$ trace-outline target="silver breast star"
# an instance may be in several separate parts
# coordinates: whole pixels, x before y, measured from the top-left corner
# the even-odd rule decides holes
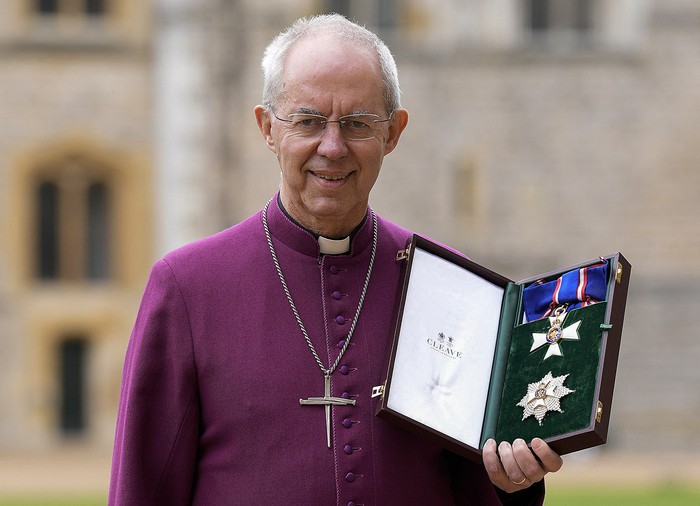
[[[562,384],[568,376],[568,374],[553,378],[550,371],[542,380],[529,384],[527,393],[520,401],[517,405],[524,408],[522,420],[534,415],[540,426],[547,412],[552,411],[562,412],[560,404],[560,398],[576,391],[570,389]]]

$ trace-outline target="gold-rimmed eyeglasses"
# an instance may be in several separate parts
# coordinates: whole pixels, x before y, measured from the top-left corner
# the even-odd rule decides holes
[[[327,124],[336,122],[339,126],[341,134],[345,140],[368,140],[376,137],[380,130],[379,124],[387,122],[391,120],[393,112],[385,119],[379,119],[378,115],[366,113],[348,115],[340,117],[338,120],[330,120],[324,116],[314,114],[302,113],[292,113],[285,119],[273,114],[277,120],[287,123],[294,132],[304,137],[311,138],[319,136],[325,129]]]

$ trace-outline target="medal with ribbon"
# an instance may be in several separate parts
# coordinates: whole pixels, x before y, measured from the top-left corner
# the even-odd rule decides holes
[[[562,326],[566,316],[566,306],[558,306],[555,310],[553,315],[549,317],[550,323],[550,329],[545,333],[532,333],[533,343],[530,350],[532,352],[545,345],[549,345],[546,352],[543,361],[551,356],[561,356],[562,352],[559,343],[563,340],[579,340],[579,335],[578,330],[582,320],[579,320],[572,324],[566,327]]]
[[[593,304],[605,300],[607,288],[607,277],[608,265],[606,261],[591,266],[569,271],[558,278],[549,282],[537,281],[523,289],[523,306],[527,321],[534,321],[551,315],[555,309],[563,305],[569,310]]]
[[[562,356],[560,342],[564,340],[579,340],[579,330],[581,319],[564,328],[564,323],[568,310],[587,306],[605,300],[607,287],[607,262],[601,261],[600,263],[567,272],[556,279],[547,282],[538,281],[526,287],[523,291],[523,307],[528,321],[533,321],[548,317],[550,326],[546,333],[532,333],[533,341],[530,353],[548,344],[544,359],[554,356]]]

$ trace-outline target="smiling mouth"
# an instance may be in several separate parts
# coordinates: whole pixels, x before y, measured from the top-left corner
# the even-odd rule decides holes
[[[315,177],[316,177],[323,180],[330,181],[340,181],[346,179],[350,176],[350,174],[342,175],[326,175],[317,173],[313,173]]]

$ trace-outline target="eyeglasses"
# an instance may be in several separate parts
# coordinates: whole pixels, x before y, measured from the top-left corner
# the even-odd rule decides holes
[[[379,124],[390,121],[394,112],[387,119],[379,119],[379,116],[374,114],[356,114],[344,116],[332,121],[325,117],[320,115],[303,113],[294,113],[289,115],[287,120],[279,117],[273,113],[277,120],[287,123],[293,131],[304,137],[310,138],[314,138],[320,135],[325,129],[328,123],[338,123],[341,134],[345,140],[368,140],[376,137],[380,130]]]

